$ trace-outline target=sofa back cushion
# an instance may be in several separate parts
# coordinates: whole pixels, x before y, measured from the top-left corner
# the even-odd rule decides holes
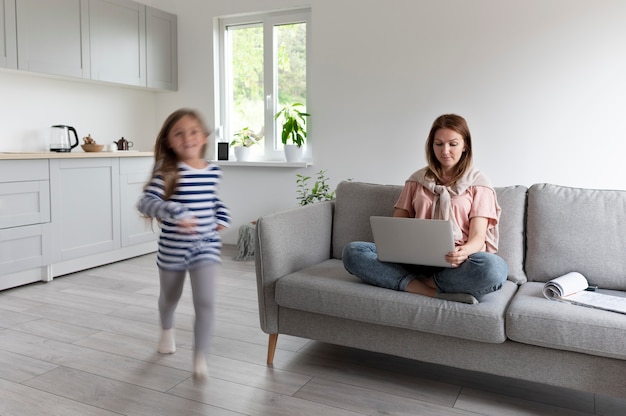
[[[335,210],[333,224],[332,252],[334,258],[341,259],[344,246],[348,243],[354,241],[373,241],[369,216],[392,216],[395,204],[401,192],[403,187],[398,185],[384,185],[360,182],[342,181],[336,188]]]
[[[526,275],[524,271],[525,237],[526,201],[528,188],[524,186],[519,185],[507,187],[495,187],[499,204],[502,208],[499,226],[499,240],[498,255],[502,257],[506,262],[509,268],[508,275],[508,280],[521,284],[527,281]]]
[[[337,186],[333,227],[332,252],[334,258],[341,259],[344,246],[348,243],[354,241],[373,241],[369,217],[373,215],[392,216],[395,204],[401,192],[403,187],[399,185],[385,185],[357,182],[344,181]],[[519,284],[527,281],[523,270],[524,248],[524,222],[527,188],[520,186],[513,186],[504,188],[496,188],[499,203],[501,207],[499,254],[507,263],[509,268],[509,280]]]
[[[529,280],[533,281],[544,282],[572,271],[580,272],[592,283],[607,289],[626,290],[626,191],[573,188],[549,184],[536,184],[530,187],[528,194],[527,241],[527,254],[525,268]]]

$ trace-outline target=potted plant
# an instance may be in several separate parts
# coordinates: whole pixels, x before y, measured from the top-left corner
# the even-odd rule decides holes
[[[258,143],[260,139],[259,135],[254,133],[249,127],[245,127],[233,134],[233,139],[230,143],[230,146],[234,148],[235,156],[237,161],[245,161],[249,160],[250,156],[250,147]]]
[[[300,205],[308,205],[316,202],[334,200],[335,198],[335,191],[331,191],[327,182],[328,178],[325,175],[326,170],[320,170],[317,174],[317,179],[314,183],[313,187],[309,189],[308,181],[312,177],[299,174],[296,174],[297,194],[297,198],[300,202]]]
[[[282,119],[282,128],[281,137],[285,152],[287,162],[293,162],[300,161],[302,154],[302,147],[305,142],[307,135],[306,126],[307,118],[311,115],[300,110],[299,107],[304,107],[302,103],[295,103],[293,104],[284,106],[275,116],[275,120]]]

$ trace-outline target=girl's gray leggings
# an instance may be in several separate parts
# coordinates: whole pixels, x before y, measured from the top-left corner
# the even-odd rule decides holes
[[[194,331],[194,351],[207,354],[213,329],[215,310],[215,283],[220,265],[213,262],[196,266],[189,270],[195,314]],[[160,285],[160,294],[158,304],[162,328],[169,329],[174,327],[174,313],[182,293],[185,279],[186,271],[176,271],[159,269]]]

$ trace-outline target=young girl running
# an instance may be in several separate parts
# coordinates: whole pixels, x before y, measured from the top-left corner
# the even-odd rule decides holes
[[[161,225],[157,256],[157,262],[160,280],[160,294],[158,303],[162,330],[158,346],[158,353],[174,353],[176,349],[174,334],[174,313],[182,292],[186,273],[189,272],[195,313],[194,334],[193,374],[195,380],[203,381],[208,377],[207,356],[214,318],[215,298],[215,282],[221,261],[221,240],[219,231],[230,224],[230,213],[216,193],[222,176],[220,168],[204,159],[210,133],[197,112],[187,109],[180,109],[171,114],[165,121],[157,137],[155,147],[155,162],[151,179],[145,186],[137,209],[146,216],[158,219]]]

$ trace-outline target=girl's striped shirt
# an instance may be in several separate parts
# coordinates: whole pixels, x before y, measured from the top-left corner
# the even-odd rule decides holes
[[[164,184],[162,176],[158,174],[152,178],[141,197],[137,206],[140,212],[161,221],[161,231],[158,245],[157,264],[164,269],[179,270],[187,269],[196,264],[206,262],[221,263],[221,238],[216,229],[218,224],[227,227],[231,221],[230,211],[222,202],[217,192],[222,176],[221,168],[211,163],[202,169],[195,169],[184,163],[178,162],[178,183],[173,193],[168,200],[164,200]],[[192,234],[176,224],[181,218],[197,217],[198,225]]]

